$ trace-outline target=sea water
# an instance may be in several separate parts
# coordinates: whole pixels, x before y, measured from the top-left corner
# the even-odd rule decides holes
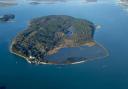
[[[46,4],[32,5],[24,1],[24,2],[20,1],[18,5],[10,7],[0,7],[0,15],[9,14],[15,14],[16,18],[14,22],[10,23],[0,23],[0,86],[4,86],[8,89],[128,89],[128,33],[128,12],[123,9],[117,2],[116,0],[98,0],[98,2],[88,3],[79,2],[74,0],[70,2],[62,2],[51,4]],[[27,63],[24,59],[14,55],[9,52],[9,47],[12,39],[20,32],[27,28],[28,22],[33,18],[47,15],[69,15],[74,17],[86,19],[91,21],[97,24],[101,25],[102,28],[96,31],[94,39],[108,49],[109,53],[109,57],[92,61],[85,63],[73,65],[60,66],[50,65],[35,65]]]

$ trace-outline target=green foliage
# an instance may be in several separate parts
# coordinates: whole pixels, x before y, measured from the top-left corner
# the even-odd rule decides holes
[[[64,43],[64,40],[67,39],[73,40],[74,44],[75,43],[82,41],[87,41],[94,38],[92,38],[93,34],[92,34],[94,30],[92,27],[94,27],[93,23],[90,22],[85,20],[73,18],[74,17],[59,15],[61,16],[56,16],[52,15],[54,16],[49,16],[37,18],[32,20],[30,23],[29,27],[24,31],[18,35],[14,41],[16,43],[13,46],[13,50],[14,50],[26,55],[27,56],[34,56],[36,59],[41,60],[45,60],[44,58],[46,57],[48,52],[57,46]]]

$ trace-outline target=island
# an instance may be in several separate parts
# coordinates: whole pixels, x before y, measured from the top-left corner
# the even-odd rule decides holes
[[[13,14],[6,14],[2,16],[0,16],[0,22],[7,22],[12,20],[15,19],[15,15]]]
[[[45,4],[55,4],[61,2],[68,2],[73,0],[30,0],[30,4],[32,5]],[[91,3],[98,2],[98,0],[80,0],[80,2],[83,3]],[[78,1],[79,1],[79,0],[78,0]]]
[[[85,2],[97,2],[99,0],[85,0]]]
[[[42,3],[37,2],[33,2],[35,1],[29,3],[32,5],[37,5]]]
[[[30,4],[32,5],[45,4],[54,4],[58,2],[66,2],[68,0],[30,0]]]
[[[93,23],[87,20],[75,18],[70,16],[62,15],[49,15],[51,16],[47,16],[35,18],[31,20],[27,29],[21,32],[13,39],[10,47],[10,51],[15,54],[24,58],[30,63],[41,64],[72,64],[81,62],[85,62],[85,61],[94,59],[98,57],[98,58],[107,56],[107,51],[102,46],[97,44],[94,40],[94,35],[96,27]],[[66,50],[62,52],[59,51],[64,50]],[[84,55],[87,53],[88,56]],[[85,45],[85,48],[81,48],[84,47]],[[76,51],[74,50],[75,48],[76,50]]]

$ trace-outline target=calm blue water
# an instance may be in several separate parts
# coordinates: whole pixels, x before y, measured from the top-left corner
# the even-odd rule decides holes
[[[16,6],[4,8],[0,7],[0,15],[6,14],[9,13],[14,13],[16,16],[16,22],[12,23],[0,23],[0,86],[5,86],[9,89],[128,89],[128,33],[128,12],[124,11],[122,7],[117,4],[115,0],[99,0],[99,2],[90,4],[92,3],[85,4],[77,2],[71,2],[51,4],[31,5],[27,3],[23,2],[24,3],[20,2],[20,4]],[[104,59],[100,59],[88,62],[89,63],[85,63],[74,65],[61,66],[43,65],[33,65],[29,64],[23,59],[14,55],[9,52],[9,47],[11,40],[11,39],[15,37],[17,33],[25,29],[29,20],[35,17],[41,16],[52,15],[57,15],[63,14],[66,15],[70,15],[75,17],[87,19],[95,23],[100,24],[102,25],[102,29],[96,31],[95,36],[95,40],[102,44],[105,47],[109,50],[110,56]]]

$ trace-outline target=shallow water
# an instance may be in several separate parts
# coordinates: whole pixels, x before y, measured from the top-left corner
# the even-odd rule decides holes
[[[56,62],[54,63],[59,62],[61,64],[66,63],[64,62],[69,62],[73,63],[78,62],[78,63],[82,61],[82,62],[85,61],[89,61],[97,59],[105,58],[105,57],[109,56],[109,54],[107,50],[108,49],[106,49],[101,45],[97,43],[95,45],[91,47],[87,46],[74,47],[70,48],[63,48],[58,51],[58,52],[47,57],[48,62],[49,61]]]
[[[116,0],[99,0],[98,2],[94,3],[82,3],[77,1],[69,2],[61,2],[53,4],[48,4],[30,5],[29,3],[25,3],[25,0],[22,4],[21,0],[18,5],[10,7],[0,7],[0,15],[6,14],[9,13],[14,13],[16,16],[16,22],[10,23],[0,23],[0,86],[5,86],[9,89],[65,89],[128,89],[128,54],[127,56],[128,50],[128,39],[127,41],[128,35],[127,36],[128,31],[128,27],[127,23],[128,16],[128,12],[121,7],[117,2],[116,4]],[[66,15],[70,15],[79,18],[87,19],[93,22],[102,26],[102,28],[96,31],[95,36],[95,40],[101,44],[106,48],[109,50],[110,56],[106,58],[102,59],[99,59],[85,63],[74,65],[61,66],[45,65],[33,65],[29,64],[23,59],[10,53],[9,51],[9,47],[11,40],[15,37],[17,33],[25,29],[29,20],[35,17],[50,15],[53,15],[51,14],[58,15],[62,14]]]

